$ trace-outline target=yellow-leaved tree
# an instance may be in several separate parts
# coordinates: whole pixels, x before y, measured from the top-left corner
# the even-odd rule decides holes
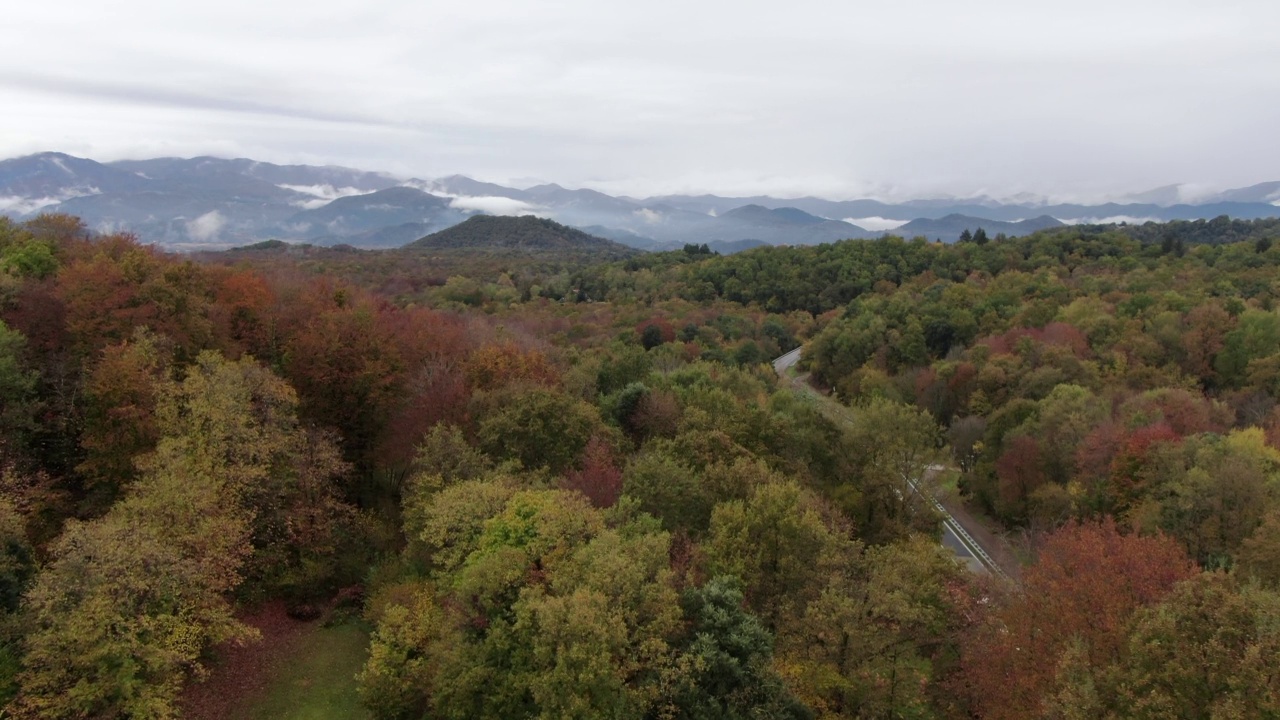
[[[183,682],[204,672],[199,660],[209,646],[230,639],[249,640],[255,632],[235,619],[228,595],[263,562],[277,567],[291,541],[276,528],[295,525],[290,510],[330,496],[331,476],[344,471],[330,442],[300,428],[296,418],[297,397],[289,385],[248,358],[233,362],[206,351],[190,366],[183,380],[163,384],[155,413],[160,436],[155,451],[139,462],[141,475],[124,497],[101,518],[87,522],[72,521],[53,548],[52,558],[25,598],[23,609],[29,624],[19,695],[9,709],[19,717],[101,717],[166,718],[176,716],[175,700]],[[329,521],[341,514],[334,503]]]

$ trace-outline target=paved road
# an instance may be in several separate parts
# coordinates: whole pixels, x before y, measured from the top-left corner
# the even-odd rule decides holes
[[[942,539],[942,544],[953,552],[973,573],[989,573],[986,566],[966,547],[955,532],[951,530],[949,525],[944,524]]]
[[[777,374],[782,375],[800,360],[802,348],[798,346],[797,348],[775,359],[772,364]]]
[[[1003,577],[1008,577],[990,555],[963,527],[928,491],[920,488],[915,480],[909,480],[908,484],[931,503],[943,518],[942,544],[949,549],[973,572],[993,574]],[[776,372],[781,376],[799,361],[802,348],[797,348],[773,360],[772,364]],[[935,465],[927,469],[931,472],[936,472],[946,469]],[[820,400],[828,402],[834,401],[814,393]]]
[[[915,482],[911,482],[912,489],[927,499],[943,517],[942,544],[951,550],[974,572],[993,574],[1003,577],[1008,577],[1005,573],[976,539],[966,531],[960,523],[926,490],[919,489]],[[927,472],[936,472],[946,469],[937,465],[929,467]]]

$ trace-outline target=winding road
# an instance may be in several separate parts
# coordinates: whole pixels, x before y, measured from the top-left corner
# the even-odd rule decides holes
[[[926,490],[919,487],[915,480],[908,480],[910,487],[933,505],[943,518],[942,544],[949,549],[973,572],[992,574],[1005,578],[1009,577],[994,560],[991,555],[963,526],[953,515]],[[779,376],[787,379],[787,372],[800,360],[802,348],[797,348],[773,360],[772,365]],[[835,401],[818,393],[806,383],[793,379],[793,386],[803,390],[822,402],[835,403]],[[946,469],[941,466],[935,465],[928,468],[926,472],[938,472]],[[840,410],[846,410],[842,405]]]

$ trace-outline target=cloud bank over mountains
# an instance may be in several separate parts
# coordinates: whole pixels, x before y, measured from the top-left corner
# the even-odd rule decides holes
[[[550,182],[520,189],[458,175],[427,180],[332,166],[284,166],[241,158],[162,158],[104,163],[59,153],[43,153],[0,161],[0,212],[20,219],[44,210],[80,215],[94,231],[131,231],[144,240],[175,248],[224,247],[271,239],[364,247],[397,247],[466,221],[476,215],[536,215],[641,249],[662,249],[695,242],[731,252],[758,244],[810,244],[879,236],[885,232],[952,242],[966,229],[1018,235],[1065,224],[1209,218],[1224,214],[1239,218],[1280,216],[1273,199],[1280,190],[1280,181],[1206,194],[1200,204],[1177,203],[1178,192],[1165,187],[1142,195],[1154,203],[1056,204],[1023,195],[1005,202],[991,197],[917,199],[897,204],[875,199],[832,200],[812,196],[783,198],[767,196],[667,195],[642,198],[613,196],[590,188],[571,189]]]
[[[1095,202],[1175,181],[1207,187],[1241,187],[1272,179],[1280,159],[1273,129],[1280,125],[1280,44],[1267,29],[1280,26],[1280,5],[1269,0],[1222,0],[1213,4],[1094,0],[857,3],[669,0],[624,4],[577,0],[533,5],[515,0],[447,5],[391,0],[360,4],[317,1],[184,3],[70,1],[15,4],[5,12],[10,32],[0,47],[0,86],[8,102],[0,120],[0,158],[56,149],[102,159],[206,155],[259,158],[277,163],[382,167],[403,177],[441,177],[458,171],[489,178],[549,177],[564,185],[635,197],[677,194],[872,197],[896,203],[919,197],[1007,197],[1029,189],[1061,202]]]

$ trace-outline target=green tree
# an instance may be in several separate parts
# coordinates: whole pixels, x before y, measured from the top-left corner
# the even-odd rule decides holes
[[[1128,652],[1113,683],[1115,716],[1133,718],[1269,718],[1280,714],[1280,682],[1275,673],[1275,659],[1280,652],[1280,597],[1275,592],[1237,584],[1230,575],[1206,572],[1180,585],[1162,604],[1139,613],[1129,640]]]
[[[1225,383],[1237,386],[1244,382],[1250,362],[1280,352],[1280,316],[1273,312],[1249,309],[1240,315],[1237,326],[1224,336],[1222,349],[1214,362],[1214,368]]]
[[[9,246],[0,252],[0,265],[6,271],[20,277],[42,280],[51,276],[58,270],[59,263],[52,245],[46,242],[35,240],[30,240],[19,244]]]
[[[418,494],[435,490],[463,481],[477,479],[492,469],[492,462],[487,456],[469,443],[458,426],[447,423],[441,423],[432,427],[422,439],[417,448],[414,461],[414,473],[408,481],[407,494]]]
[[[916,532],[936,533],[938,519],[930,501],[924,496],[932,473],[931,469],[940,459],[940,429],[927,412],[882,398],[875,398],[857,410],[851,443],[855,457],[860,458],[861,468],[854,502],[843,504],[854,520],[862,537],[870,543],[890,542]]]
[[[963,583],[962,571],[948,551],[927,538],[918,535],[908,541],[868,549],[853,575],[832,576],[819,597],[807,607],[804,618],[794,631],[780,636],[780,654],[792,689],[811,707],[820,710],[822,717],[934,717],[929,689],[935,680],[934,657],[945,653],[945,644],[956,636],[961,612],[952,590]]]
[[[289,512],[300,504],[311,513],[316,499],[312,483],[329,479],[334,450],[322,451],[296,427],[296,397],[286,384],[248,359],[230,363],[214,353],[202,353],[182,381],[165,384],[156,413],[162,437],[141,466],[143,472],[128,495],[99,520],[71,524],[52,550],[52,560],[36,579],[22,607],[29,630],[15,711],[31,717],[171,717],[182,681],[199,673],[208,647],[229,639],[247,640],[255,633],[234,619],[227,595],[248,575],[255,578],[282,570],[273,558],[294,543],[316,543],[315,536],[280,534],[278,527],[307,527],[311,519]]]
[[[640,336],[641,344],[645,350],[650,350],[665,343],[663,329],[658,323],[651,323],[644,326]]]
[[[845,567],[858,550],[858,545],[848,538],[848,529],[837,524],[837,514],[826,508],[818,498],[792,481],[759,485],[747,500],[726,502],[716,505],[706,546],[708,566],[712,574],[738,576],[744,583],[749,605],[771,631],[792,622],[803,614],[806,606],[818,596],[830,576]]]
[[[1109,407],[1089,390],[1078,385],[1063,384],[1057,386],[1044,398],[1038,402],[1034,420],[1029,421],[1013,432],[1026,434],[1036,438],[1044,452],[1044,464],[1050,479],[1063,485],[1076,474],[1075,455],[1077,449],[1090,432],[1109,417]]]
[[[1273,510],[1263,520],[1250,537],[1243,542],[1238,557],[1238,571],[1254,578],[1263,585],[1272,589],[1280,589],[1280,511]]]
[[[606,395],[616,392],[631,383],[643,381],[652,369],[653,358],[641,347],[628,343],[626,344],[615,344],[601,360],[596,375],[596,386],[599,393]]]
[[[408,542],[405,554],[410,561],[441,577],[451,576],[459,570],[470,555],[477,550],[483,522],[498,513],[519,488],[518,482],[506,477],[488,477],[480,479],[459,481],[436,492],[424,484],[412,486],[404,499],[404,531]]]
[[[20,670],[21,642],[21,627],[18,622],[17,612],[20,601],[36,571],[36,556],[25,531],[25,523],[15,504],[8,497],[0,496],[0,703],[7,704],[18,691],[17,675]]]
[[[532,694],[543,718],[643,717],[658,700],[657,678],[670,667],[672,650],[668,643],[680,625],[681,615],[675,592],[670,586],[667,550],[670,538],[664,533],[625,534],[607,529],[587,543],[552,576],[545,592],[535,589],[522,595],[517,604],[514,634],[531,648]]]
[[[732,577],[716,577],[702,587],[687,590],[681,601],[689,626],[681,649],[681,667],[685,669],[670,686],[664,704],[671,716],[696,720],[745,720],[758,717],[777,718],[781,720],[809,718],[812,714],[792,696],[771,667],[773,637],[757,619],[743,609],[743,596]]]
[[[544,468],[555,474],[562,474],[578,459],[591,437],[603,428],[598,413],[593,406],[556,390],[535,386],[518,386],[492,395],[480,401],[483,407],[477,425],[477,436],[480,447],[492,458],[518,460],[526,470]]]
[[[641,509],[659,519],[668,530],[682,529],[696,536],[706,532],[716,500],[702,484],[697,473],[670,453],[657,449],[651,449],[640,453],[626,467],[623,474],[623,495],[636,499]]]
[[[533,716],[551,718],[646,717],[656,708],[673,667],[672,640],[681,628],[681,613],[671,581],[669,536],[644,516],[602,515],[576,493],[560,491],[519,491],[497,482],[479,480],[452,485],[430,497],[421,535],[433,560],[435,584],[414,583],[392,600],[374,603],[377,625],[369,660],[360,678],[364,698],[379,719],[427,715],[444,718]]]
[[[34,415],[37,400],[35,394],[38,373],[27,369],[22,355],[27,342],[22,334],[0,322],[0,460],[22,449],[35,427]]]
[[[465,642],[462,632],[450,625],[449,619],[437,602],[432,587],[424,584],[411,586],[410,595],[401,602],[391,603],[375,617],[376,627],[371,639],[368,659],[357,677],[358,688],[362,702],[378,720],[406,720],[426,717],[440,676],[441,667],[447,660],[451,649]]]

